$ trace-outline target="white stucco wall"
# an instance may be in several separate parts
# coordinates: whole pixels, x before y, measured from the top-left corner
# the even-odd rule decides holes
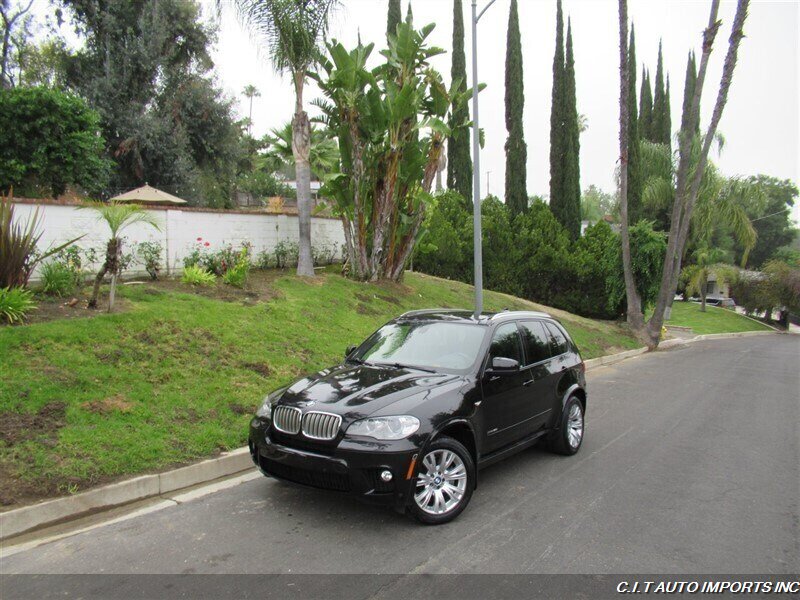
[[[149,209],[159,224],[161,230],[156,230],[148,225],[134,224],[122,232],[128,243],[127,251],[131,250],[130,244],[146,241],[159,241],[164,249],[164,263],[169,274],[179,273],[182,268],[182,261],[196,246],[198,236],[211,243],[209,249],[213,250],[230,243],[237,247],[246,242],[251,243],[254,256],[266,249],[271,252],[280,241],[298,242],[297,215],[169,209]],[[15,221],[25,223],[38,208],[42,235],[37,246],[42,251],[68,241],[80,235],[85,236],[76,243],[82,248],[96,248],[101,261],[109,235],[109,230],[104,222],[97,219],[96,213],[70,205],[42,204],[14,202]],[[345,241],[341,222],[337,219],[313,217],[311,228],[312,245],[316,248],[337,246],[338,256]],[[126,276],[145,274],[143,266],[137,261],[125,272]],[[32,280],[38,279],[35,271]]]

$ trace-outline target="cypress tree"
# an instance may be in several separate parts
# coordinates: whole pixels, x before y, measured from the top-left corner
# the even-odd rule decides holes
[[[564,105],[565,125],[564,129],[565,139],[564,177],[563,190],[564,196],[562,218],[561,222],[573,240],[580,237],[581,222],[580,207],[581,192],[580,183],[580,134],[578,118],[573,48],[571,30],[571,24],[568,20],[564,80]]]
[[[447,186],[463,196],[470,211],[472,211],[472,184],[473,172],[470,145],[470,132],[468,127],[460,127],[454,136],[449,136],[447,147],[448,154],[447,177]],[[464,48],[464,25],[462,7],[462,0],[454,0],[453,5],[454,18],[453,27],[451,81],[461,80],[460,90],[465,90],[467,86],[465,53]],[[451,125],[458,126],[469,120],[469,107],[465,104],[453,112]]]
[[[527,210],[527,183],[526,172],[527,148],[524,140],[523,123],[524,98],[523,69],[517,0],[511,0],[507,36],[507,47],[505,81],[505,122],[508,135],[505,147],[506,156],[505,201],[511,213],[515,215]]]
[[[664,143],[671,148],[671,143],[672,139],[671,132],[672,125],[671,124],[671,110],[670,87],[669,75],[667,74],[666,80],[665,103],[665,109],[663,123],[663,131]]]
[[[631,225],[637,223],[641,217],[642,211],[642,181],[639,132],[637,112],[636,89],[636,82],[637,68],[636,63],[634,26],[632,24],[630,35],[628,64],[629,72],[629,99],[628,132],[628,159],[627,178],[628,220]]]
[[[563,28],[563,18],[561,0],[557,0],[556,45],[553,63],[553,77],[551,101],[550,142],[550,208],[557,220],[563,223],[564,199],[563,183],[564,179],[563,171],[565,148],[564,130],[565,120],[563,113],[564,109],[564,88],[565,66]]]
[[[413,13],[411,3],[411,1],[409,0],[405,21],[407,25],[413,25]]]
[[[691,107],[692,99],[695,91],[697,75],[696,69],[695,56],[693,50],[689,55],[687,63],[683,100],[681,124],[681,129],[683,129],[683,125],[689,117],[688,113]],[[699,119],[696,133],[699,133]]]
[[[396,34],[397,25],[399,25],[402,19],[401,0],[389,0],[387,20],[387,36]]]
[[[656,76],[654,86],[653,108],[651,129],[649,132],[649,138],[651,142],[664,144],[668,143],[668,139],[666,139],[664,134],[668,109],[666,106],[665,98],[664,75],[663,66],[662,47],[660,41],[659,46]],[[667,134],[666,138],[670,137]]]
[[[639,121],[638,126],[640,139],[650,139],[652,127],[653,99],[652,100],[651,82],[649,73],[643,66],[642,73],[642,82],[640,98],[639,113]]]

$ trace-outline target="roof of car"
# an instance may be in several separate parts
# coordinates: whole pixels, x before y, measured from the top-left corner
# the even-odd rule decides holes
[[[486,324],[497,322],[522,318],[543,318],[554,319],[549,313],[534,311],[514,311],[506,310],[499,312],[484,312],[476,319],[472,311],[460,309],[445,309],[430,309],[418,310],[407,312],[400,316],[399,319],[406,320],[424,320],[428,321],[432,320],[456,322],[465,322]]]

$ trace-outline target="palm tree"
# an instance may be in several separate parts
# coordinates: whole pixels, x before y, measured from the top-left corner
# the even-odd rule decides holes
[[[252,126],[252,116],[253,98],[261,96],[260,92],[254,85],[250,84],[245,87],[243,91],[243,95],[249,99],[249,113],[247,126],[248,128],[248,135],[251,136]]]
[[[131,225],[138,223],[148,224],[158,230],[159,226],[154,216],[147,212],[141,206],[134,204],[110,203],[94,202],[80,207],[96,211],[98,219],[106,222],[111,232],[111,237],[106,245],[106,254],[104,262],[95,279],[92,296],[88,303],[89,308],[95,308],[97,304],[100,286],[106,274],[111,273],[111,286],[108,311],[111,312],[114,303],[117,278],[121,270],[122,240],[119,235]]]
[[[276,71],[290,73],[295,91],[295,112],[292,122],[292,148],[296,171],[299,229],[299,251],[297,275],[314,276],[314,271],[311,250],[310,224],[311,220],[310,166],[311,130],[309,117],[304,109],[303,94],[306,79],[310,69],[315,65],[320,54],[320,47],[327,34],[329,17],[333,9],[339,4],[339,0],[234,0],[234,4],[241,20],[251,31],[258,42],[266,44]],[[217,0],[218,7],[222,0]]]
[[[683,275],[686,280],[686,289],[688,294],[697,293],[701,299],[701,312],[706,312],[706,297],[709,278],[713,275],[719,284],[732,279],[736,269],[730,265],[721,263],[725,253],[720,249],[704,246],[697,249],[694,254],[696,264],[685,267]]]
[[[312,173],[321,178],[339,166],[339,153],[338,142],[330,136],[330,131],[317,128],[312,125],[311,130],[311,144],[309,154],[309,161]],[[271,134],[264,137],[267,149],[264,155],[267,165],[273,170],[278,170],[288,166],[295,166],[292,144],[293,135],[292,123],[288,122],[281,129],[272,129]]]

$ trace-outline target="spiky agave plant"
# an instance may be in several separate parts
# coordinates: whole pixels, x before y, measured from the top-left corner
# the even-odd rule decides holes
[[[98,202],[91,202],[80,208],[96,211],[98,220],[104,221],[108,226],[111,232],[111,236],[106,245],[106,253],[104,262],[95,279],[92,296],[87,304],[91,308],[96,308],[101,284],[107,274],[111,274],[111,286],[109,300],[109,313],[113,308],[115,296],[116,282],[121,270],[122,241],[120,234],[127,228],[137,223],[147,224],[159,230],[159,225],[156,218],[139,205],[113,202],[106,203]]]

